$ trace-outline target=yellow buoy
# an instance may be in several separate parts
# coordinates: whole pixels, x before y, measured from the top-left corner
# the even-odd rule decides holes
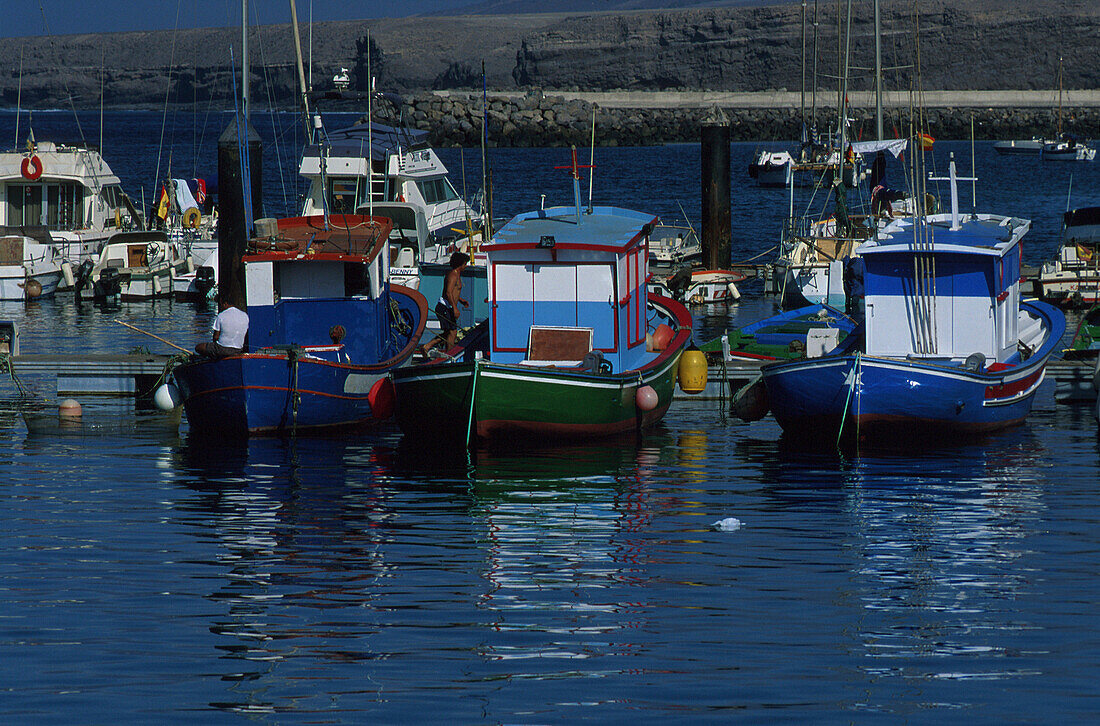
[[[686,351],[681,355],[678,367],[678,374],[679,384],[682,391],[689,394],[696,394],[701,392],[706,388],[707,378],[707,361],[704,353],[695,347]]]

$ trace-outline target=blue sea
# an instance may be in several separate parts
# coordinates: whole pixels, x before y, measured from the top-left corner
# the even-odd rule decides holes
[[[1088,407],[1055,404],[1048,382],[1026,424],[985,438],[914,450],[838,451],[827,442],[785,437],[770,417],[747,425],[731,417],[717,401],[677,400],[662,424],[642,437],[561,447],[457,452],[405,442],[394,426],[334,437],[211,442],[163,414],[125,401],[84,399],[84,423],[70,429],[56,424],[53,380],[19,377],[33,393],[24,401],[5,374],[0,409],[0,723],[563,723],[567,722],[990,723],[1087,722],[1100,715],[1100,504],[1097,426]],[[36,139],[97,143],[131,195],[149,198],[160,177],[213,177],[216,139],[230,121],[224,114],[126,112],[74,115],[59,111],[32,115]],[[213,310],[170,302],[81,307],[64,295],[30,303],[0,303],[0,318],[20,322],[23,352],[173,352],[159,342],[115,323],[120,319],[186,347],[206,337]],[[997,156],[981,141],[975,149],[978,208],[1034,219],[1024,261],[1035,266],[1057,249],[1061,211],[1100,202],[1100,166]],[[699,145],[595,149],[594,201],[700,221]],[[567,149],[491,149],[495,212],[500,216],[571,199]],[[731,162],[734,260],[770,259],[790,203],[786,192],[753,188],[745,170],[755,146],[735,143]],[[257,114],[253,124],[264,137],[265,212],[276,217],[298,207],[296,156],[301,135],[291,114]],[[777,303],[749,283],[739,304],[696,309],[699,339],[772,313]],[[460,191],[464,167],[468,194],[481,184],[480,150],[441,150]],[[964,175],[972,171],[970,142],[938,141],[932,156],[939,175],[953,153]],[[0,113],[0,137],[16,142],[14,112]],[[714,531],[712,523],[731,517],[741,522],[733,531]]]

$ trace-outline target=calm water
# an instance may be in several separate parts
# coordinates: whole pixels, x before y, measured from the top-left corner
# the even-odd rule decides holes
[[[719,402],[679,401],[645,440],[527,451],[478,451],[474,457],[407,446],[394,428],[339,438],[262,439],[231,447],[205,442],[161,416],[123,403],[85,401],[85,426],[61,430],[53,424],[51,382],[28,380],[38,398],[22,404],[7,383],[0,409],[0,723],[302,722],[306,723],[654,721],[898,722],[1043,722],[1092,720],[1100,710],[1097,676],[1100,545],[1096,425],[1088,408],[1055,405],[1048,386],[1026,425],[982,440],[927,451],[838,453],[825,442],[790,440],[768,419],[746,425],[726,417]],[[157,302],[106,309],[59,299],[0,305],[0,317],[20,320],[25,352],[169,350],[112,322],[119,318],[187,346],[205,335],[211,310]],[[1076,204],[1097,203],[1099,166],[999,159],[979,144],[981,208],[1014,212],[1036,220],[1024,257],[1034,265],[1054,252],[1071,173]],[[698,219],[698,146],[597,150],[596,199],[678,217],[678,201]],[[567,198],[564,150],[495,150],[497,210],[506,213]],[[733,147],[734,258],[745,259],[775,244],[785,194],[748,188],[744,168],[754,148]],[[159,114],[108,114],[107,158],[132,193],[155,178]],[[707,331],[768,314],[773,303],[748,287],[742,304],[696,312]],[[173,119],[175,170],[189,148],[207,175],[221,118],[197,145],[188,135],[201,124]],[[35,114],[36,137],[72,139],[70,114]],[[264,194],[270,212],[282,204],[278,169],[270,168]],[[941,171],[951,150],[969,159],[969,144],[937,143]],[[470,191],[481,174],[477,151],[464,154]],[[709,525],[728,516],[742,520],[738,531],[716,533]],[[98,136],[97,116],[81,117],[86,135]],[[442,154],[460,181],[458,151]],[[0,133],[14,133],[8,113]]]

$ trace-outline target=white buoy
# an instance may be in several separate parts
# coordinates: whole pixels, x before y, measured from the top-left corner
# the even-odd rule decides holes
[[[66,261],[61,264],[61,271],[66,286],[71,287],[75,286],[75,279],[71,262]]]
[[[163,287],[160,277],[155,274],[152,279],[152,287],[154,295],[158,295],[162,293]]]
[[[728,297],[737,302],[740,299],[741,295],[735,283],[731,282],[727,284]]]
[[[182,402],[179,390],[176,385],[169,383],[165,383],[158,387],[154,393],[153,399],[156,406],[163,411],[170,411],[176,408]]]
[[[717,531],[729,532],[739,530],[743,523],[738,519],[734,517],[730,517],[714,522],[711,526],[711,528]]]
[[[60,417],[70,419],[82,417],[82,408],[80,403],[73,399],[63,399],[59,405],[58,412]]]

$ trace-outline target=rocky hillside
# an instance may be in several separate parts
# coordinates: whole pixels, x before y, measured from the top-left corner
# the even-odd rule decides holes
[[[480,88],[483,62],[489,88],[504,90],[694,89],[748,91],[802,87],[800,3],[764,6],[602,13],[427,17],[316,24],[311,32],[315,91],[331,89],[331,76],[342,67],[350,70],[354,85],[365,89],[368,61],[381,87],[398,91]],[[1100,4],[1092,0],[921,0],[917,19],[911,2],[883,1],[884,64],[911,68],[888,72],[886,83],[893,88],[908,88],[916,72],[915,28],[919,28],[921,82],[926,89],[1006,89],[1055,88],[1059,54],[1065,57],[1064,83],[1067,88],[1100,88],[1100,66],[1095,61],[1096,38],[1100,38]],[[21,84],[23,107],[87,106],[98,106],[101,87],[107,105],[160,107],[166,97],[173,103],[231,106],[230,47],[239,59],[239,31],[234,29],[191,30],[11,39],[0,45],[0,103],[14,107]],[[290,107],[296,92],[290,26],[264,26],[250,31],[254,97],[258,103]],[[852,88],[869,88],[872,57],[872,26],[869,0],[857,0],[853,7],[850,73]],[[834,95],[837,58],[837,15],[832,3],[821,2],[818,32],[819,87]]]

